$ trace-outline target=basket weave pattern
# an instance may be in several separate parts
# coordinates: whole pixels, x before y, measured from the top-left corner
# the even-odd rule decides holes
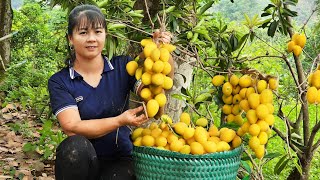
[[[185,180],[189,179],[210,180],[232,180],[236,179],[237,172],[239,168],[241,157],[241,153],[243,152],[243,148],[239,147],[231,151],[227,151],[223,152],[200,155],[187,155],[175,152],[169,151],[160,150],[155,148],[147,147],[137,147],[135,146],[133,150],[133,155],[135,172],[138,180],[177,180],[181,179]]]

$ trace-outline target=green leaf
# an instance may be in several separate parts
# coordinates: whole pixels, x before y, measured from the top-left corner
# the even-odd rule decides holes
[[[290,160],[286,157],[288,157],[288,154],[285,154],[277,163],[274,168],[274,173],[276,174],[280,174],[280,173],[282,170],[284,168],[282,164],[287,163],[286,161]],[[280,169],[281,167],[282,169]]]
[[[281,153],[269,153],[265,155],[264,158],[265,160],[267,158],[272,159],[278,157],[282,155]]]
[[[35,150],[36,146],[30,143],[26,143],[23,147],[22,149],[24,152],[28,152],[33,151]]]
[[[275,5],[273,4],[268,4],[266,8],[265,6],[265,9],[262,11],[266,11],[271,8],[275,8]]]
[[[246,175],[248,176],[246,176],[241,180],[250,180],[250,175]]]
[[[302,175],[302,169],[300,165],[298,164],[296,160],[293,160],[295,166],[299,173]]]
[[[171,97],[172,97],[179,100],[185,100],[189,97],[188,96],[181,94],[172,94]]]
[[[199,15],[201,15],[209,9],[215,1],[216,0],[212,0],[210,1],[206,4],[200,8]]]
[[[277,28],[279,21],[273,21],[270,25],[268,29],[268,34],[269,36],[273,37]]]
[[[241,161],[241,164],[246,171],[250,174],[251,174],[251,169],[249,163],[248,163],[245,161]]]
[[[203,102],[207,100],[213,96],[209,93],[207,92],[202,94],[201,94],[198,96],[197,97],[194,102],[194,104],[196,104],[200,102]]]

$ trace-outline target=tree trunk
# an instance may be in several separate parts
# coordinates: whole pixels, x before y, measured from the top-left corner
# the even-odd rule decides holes
[[[298,168],[294,168],[291,172],[287,179],[288,180],[308,180],[309,178],[310,168],[312,157],[307,157],[303,156],[303,159],[299,159],[299,160],[301,163],[302,174],[300,174],[298,170],[296,169]]]
[[[11,5],[11,0],[1,0],[0,3],[0,38],[5,36],[6,35],[10,34],[12,24],[12,20],[13,16]],[[10,60],[10,39],[5,39],[7,40],[0,41],[0,53],[2,61],[5,66],[9,64]],[[0,67],[0,71],[3,71],[4,69],[1,61],[0,63],[1,63]]]

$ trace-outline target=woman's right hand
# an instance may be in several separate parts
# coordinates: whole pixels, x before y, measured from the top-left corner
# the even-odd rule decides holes
[[[121,126],[128,125],[135,126],[139,126],[148,121],[149,119],[146,117],[143,106],[138,107],[133,109],[130,109],[126,111],[120,115],[119,114],[120,124]],[[136,115],[141,114],[138,116]]]

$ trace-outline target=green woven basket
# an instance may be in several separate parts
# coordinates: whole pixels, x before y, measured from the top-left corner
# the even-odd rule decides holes
[[[188,179],[192,180],[196,179],[207,180],[235,180],[239,167],[241,158],[241,154],[243,151],[243,147],[241,146],[231,151],[227,151],[223,152],[200,155],[187,155],[175,152],[168,151],[164,150],[160,150],[155,148],[142,146],[138,147],[134,146],[133,152],[134,166],[135,172],[138,180],[184,180]]]

